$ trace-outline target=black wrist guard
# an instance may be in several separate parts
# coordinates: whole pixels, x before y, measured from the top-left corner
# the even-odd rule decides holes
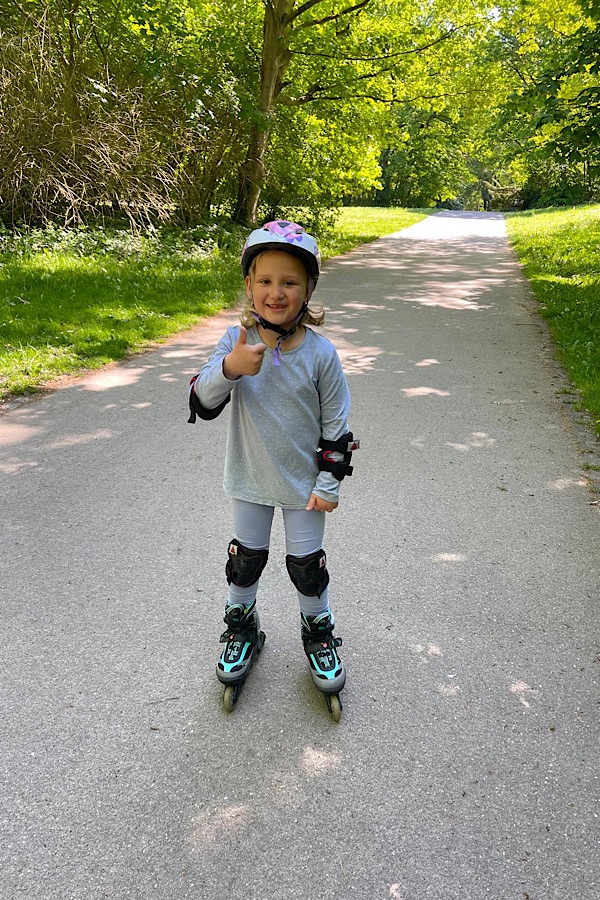
[[[352,432],[348,432],[337,440],[331,441],[321,438],[317,452],[317,462],[320,471],[331,472],[338,481],[342,481],[346,475],[351,476],[354,468],[350,465],[353,451],[359,449],[359,440],[354,438]],[[343,459],[336,459],[341,454]]]
[[[224,401],[216,407],[211,409],[205,407],[200,401],[195,390],[195,384],[198,374],[190,380],[189,400],[190,416],[187,423],[195,424],[197,416],[204,420],[211,420],[217,418],[231,399],[229,394]]]

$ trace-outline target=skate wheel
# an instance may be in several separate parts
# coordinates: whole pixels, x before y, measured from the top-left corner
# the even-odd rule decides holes
[[[341,716],[341,709],[342,709],[340,700],[338,695],[333,694],[328,699],[328,705],[334,722],[339,723]]]
[[[223,698],[223,702],[225,710],[230,714],[233,710],[237,701],[237,694],[235,686],[231,686],[226,687],[224,693]]]

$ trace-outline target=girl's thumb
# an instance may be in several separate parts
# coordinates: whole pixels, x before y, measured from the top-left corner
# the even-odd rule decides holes
[[[238,343],[246,344],[247,342],[247,330],[245,326],[241,325],[240,326],[240,330],[238,339]]]

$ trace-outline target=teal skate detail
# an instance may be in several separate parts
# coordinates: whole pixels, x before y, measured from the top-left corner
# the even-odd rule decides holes
[[[224,620],[228,627],[219,640],[226,645],[219,659],[216,669],[217,679],[225,685],[224,704],[227,711],[231,712],[236,702],[256,656],[260,653],[266,637],[260,629],[260,621],[253,602],[250,607],[244,607],[241,603],[227,607]]]
[[[244,666],[244,664],[252,650],[252,644],[249,640],[244,643],[234,640],[235,635],[231,635],[227,632],[227,645],[223,652],[219,661],[219,668],[222,674],[229,675],[235,672],[239,672]]]
[[[341,706],[341,702],[338,695],[344,686],[346,678],[345,668],[336,650],[342,645],[342,639],[333,636],[334,619],[329,610],[316,616],[301,615],[302,621],[302,636],[305,652],[310,665],[312,678],[315,685],[326,697],[329,710],[333,715],[335,721],[339,721]]]

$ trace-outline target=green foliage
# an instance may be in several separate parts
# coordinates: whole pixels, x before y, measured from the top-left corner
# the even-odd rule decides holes
[[[480,143],[484,146],[492,140],[492,171],[498,178],[495,186],[507,191],[511,186],[513,197],[525,207],[562,203],[582,202],[596,197],[599,185],[595,169],[598,149],[593,124],[595,87],[599,84],[593,49],[598,35],[576,0],[539,0],[535,3],[509,4],[498,6],[500,13],[488,45],[487,58],[494,76],[495,87],[489,107],[490,128]],[[587,51],[581,52],[587,40],[591,43]]]
[[[0,1],[0,219],[8,224],[75,223],[124,218],[142,225],[159,222],[201,223],[213,213],[238,214],[244,203],[261,214],[299,205],[319,212],[345,200],[424,206],[449,197],[477,206],[484,184],[489,185],[495,207],[509,208],[515,203],[573,202],[596,196],[600,177],[600,73],[598,0],[435,0],[366,0],[357,4],[331,0],[302,4],[295,0],[277,0],[267,5],[251,0],[54,0]]]
[[[600,205],[594,205],[568,209],[556,209],[533,211],[511,215],[507,219],[509,235],[537,298],[543,315],[547,319],[562,360],[571,379],[580,391],[583,405],[592,414],[600,434],[600,327],[600,273],[598,265],[598,236],[600,232]]]
[[[132,4],[91,0],[83,4],[29,0],[26,14],[9,20],[2,35],[3,52],[0,61],[0,215],[6,223],[55,221],[78,222],[98,216],[125,216],[134,221],[165,220],[180,216],[189,221],[201,219],[210,204],[221,202],[220,187],[241,160],[245,137],[242,109],[247,90],[239,90],[238,59],[230,50],[233,29],[210,23],[227,19],[212,6],[195,0],[175,4],[169,0]]]

